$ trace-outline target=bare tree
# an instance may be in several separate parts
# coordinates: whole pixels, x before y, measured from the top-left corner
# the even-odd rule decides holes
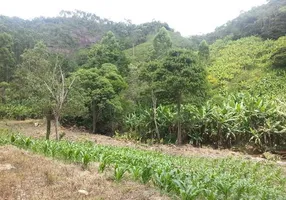
[[[44,81],[44,84],[49,92],[50,92],[52,102],[51,109],[55,119],[55,121],[54,126],[55,124],[56,139],[59,140],[58,128],[59,126],[59,121],[63,107],[66,101],[68,93],[70,90],[74,82],[75,78],[74,78],[69,82],[71,83],[66,83],[65,75],[64,74],[61,67],[58,62],[57,58],[55,65],[55,66],[51,74],[51,75],[47,81]]]
[[[55,125],[56,139],[59,139],[58,129],[60,116],[61,116],[64,104],[67,102],[67,96],[73,84],[75,79],[74,77],[69,79],[66,78],[61,66],[58,56],[54,57],[50,54],[45,44],[41,42],[38,42],[33,49],[29,49],[23,53],[22,58],[23,61],[19,67],[17,71],[17,77],[19,88],[22,88],[25,98],[33,99],[34,101],[35,107],[40,107],[44,111],[47,121],[47,126],[46,139],[49,139],[52,116],[54,115],[55,121]],[[21,86],[25,83],[25,87]]]

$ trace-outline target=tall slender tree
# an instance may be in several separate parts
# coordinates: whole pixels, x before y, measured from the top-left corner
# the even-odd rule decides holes
[[[13,42],[12,38],[9,34],[5,33],[0,33],[0,82],[8,82],[10,81],[14,71],[15,63],[14,53],[12,51]]]
[[[5,33],[0,33],[0,97],[2,102],[5,103],[6,101],[6,90],[9,85],[8,83],[10,82],[13,74],[15,70],[15,61],[14,54],[12,51],[13,42],[12,38],[9,34]]]
[[[183,134],[182,136],[181,119],[181,107],[187,97],[204,97],[206,92],[207,87],[206,76],[206,71],[204,67],[200,63],[198,57],[195,53],[189,51],[183,50],[172,50],[168,55],[163,61],[162,67],[158,71],[158,82],[160,83],[159,87],[163,88],[162,89],[161,95],[169,102],[177,105],[177,129],[178,127],[177,136],[177,144],[182,144]]]
[[[165,27],[162,27],[159,31],[155,37],[153,41],[154,53],[154,57],[157,58],[161,58],[165,55],[166,55],[168,51],[172,48],[172,42],[168,32]]]
[[[143,66],[140,73],[140,79],[146,82],[147,84],[147,86],[145,90],[146,92],[147,93],[151,95],[152,106],[153,116],[153,120],[155,128],[156,138],[157,136],[158,141],[160,141],[160,134],[157,119],[157,93],[160,92],[160,87],[158,87],[158,76],[157,71],[159,70],[161,63],[160,61],[150,61]]]
[[[199,57],[201,60],[201,61],[205,63],[209,61],[210,53],[209,47],[208,43],[204,40],[200,43],[199,48]]]

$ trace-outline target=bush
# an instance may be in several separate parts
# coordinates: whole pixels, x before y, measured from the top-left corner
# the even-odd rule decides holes
[[[41,116],[40,113],[35,112],[35,110],[29,107],[22,105],[3,104],[0,104],[0,118],[3,119],[3,118],[20,120],[24,120],[27,118],[36,118],[40,116]]]
[[[279,48],[271,57],[273,63],[273,67],[280,68],[281,68],[285,69],[286,67],[286,47],[281,47],[283,48]]]

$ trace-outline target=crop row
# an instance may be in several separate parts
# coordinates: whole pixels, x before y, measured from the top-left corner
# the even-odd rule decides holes
[[[282,170],[273,164],[269,163],[259,163],[241,159],[229,158],[208,158],[194,157],[190,158],[166,155],[158,152],[138,150],[131,148],[98,145],[91,142],[51,141],[36,139],[17,134],[9,134],[5,131],[0,132],[0,145],[11,144],[24,149],[28,149],[34,152],[55,158],[77,163],[81,163],[86,168],[90,162],[99,162],[99,173],[107,169],[113,170],[115,180],[119,181],[123,178],[131,177],[135,180],[147,184],[152,184],[170,195],[184,200],[199,199],[206,199],[210,200],[215,199],[268,199],[285,199],[286,193],[285,189],[286,183]]]

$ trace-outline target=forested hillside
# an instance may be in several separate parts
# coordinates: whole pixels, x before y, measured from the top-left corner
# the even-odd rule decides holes
[[[267,4],[253,8],[249,11],[244,12],[237,17],[236,19],[229,21],[223,25],[216,28],[214,32],[204,35],[190,37],[197,45],[200,41],[204,39],[211,43],[215,42],[218,39],[222,39],[227,36],[228,36],[235,40],[245,37],[252,36],[258,36],[264,39],[277,39],[282,36],[285,36],[286,30],[286,0],[268,0]]]
[[[147,61],[151,58],[149,57],[152,56],[152,52],[154,51],[153,46],[153,40],[156,34],[151,34],[147,37],[147,41],[128,49],[125,50],[126,55],[127,55],[133,64],[135,63]],[[171,39],[173,47],[175,48],[179,48],[192,49],[194,48],[192,41],[184,37],[183,38],[179,32],[168,31],[168,33]]]
[[[64,11],[56,18],[38,18],[30,20],[0,16],[0,117],[15,119],[38,118],[45,117],[47,122],[47,140],[51,130],[51,121],[55,121],[57,140],[64,136],[58,129],[58,125],[84,127],[91,132],[117,136],[145,142],[184,143],[189,142],[196,146],[209,145],[216,147],[230,147],[241,144],[251,144],[261,151],[286,145],[286,120],[285,87],[286,47],[285,0],[271,0],[267,4],[254,8],[207,35],[184,38],[165,23],[155,21],[138,25],[127,22],[116,23],[89,13]]]
[[[166,24],[155,21],[139,25],[132,24],[130,21],[117,23],[98,16],[97,15],[80,11],[62,11],[58,17],[50,18],[41,17],[30,20],[25,20],[15,17],[0,16],[0,32],[5,32],[13,36],[13,50],[18,61],[25,48],[32,48],[37,41],[41,40],[45,42],[48,47],[54,51],[67,54],[73,53],[81,48],[89,47],[93,44],[99,42],[106,32],[111,31],[115,34],[119,41],[122,49],[130,48],[134,45],[137,45],[146,41],[149,34],[155,34],[162,26],[171,31],[173,30]]]

